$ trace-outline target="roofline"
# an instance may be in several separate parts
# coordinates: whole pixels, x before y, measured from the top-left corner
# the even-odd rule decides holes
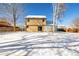
[[[42,15],[29,15],[27,16],[23,17],[25,18],[48,18],[46,16]]]

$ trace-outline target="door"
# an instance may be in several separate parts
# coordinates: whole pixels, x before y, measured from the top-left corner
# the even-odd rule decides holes
[[[38,31],[42,31],[42,26],[38,26]]]

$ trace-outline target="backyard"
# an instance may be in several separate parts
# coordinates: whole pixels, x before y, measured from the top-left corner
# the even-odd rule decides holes
[[[75,33],[63,32],[58,32],[54,33],[50,32],[3,32],[1,33],[0,31],[0,55],[5,56],[67,56],[71,55],[72,57],[72,55],[77,56],[79,56],[79,33]]]

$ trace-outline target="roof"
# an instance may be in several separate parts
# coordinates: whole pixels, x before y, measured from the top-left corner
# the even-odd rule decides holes
[[[29,15],[24,18],[46,18],[46,16],[42,15]]]

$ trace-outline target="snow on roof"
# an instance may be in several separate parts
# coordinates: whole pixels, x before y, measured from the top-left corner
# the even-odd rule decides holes
[[[29,15],[24,18],[46,18],[46,16],[42,15]]]

